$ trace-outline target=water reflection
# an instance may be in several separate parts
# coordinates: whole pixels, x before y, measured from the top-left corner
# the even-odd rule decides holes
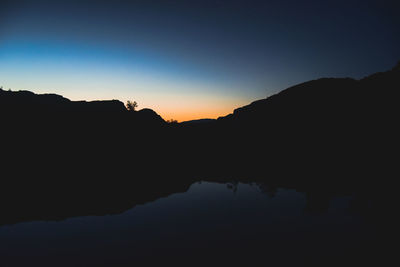
[[[114,215],[75,217],[60,221],[36,221],[0,226],[0,255],[4,266],[28,266],[33,262],[38,266],[132,266],[136,264],[170,264],[191,266],[204,263],[209,266],[226,265],[242,266],[251,265],[285,264],[307,265],[314,262],[337,263],[344,259],[358,261],[358,255],[365,249],[368,242],[372,242],[374,228],[363,217],[351,212],[352,196],[333,197],[316,208],[310,204],[318,198],[292,189],[274,188],[256,184],[234,183],[196,182],[189,186],[186,192],[174,193],[134,207],[122,213]]]

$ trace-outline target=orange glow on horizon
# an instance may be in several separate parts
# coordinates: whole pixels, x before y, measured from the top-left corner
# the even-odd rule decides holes
[[[180,122],[201,119],[216,119],[219,117],[225,116],[233,112],[237,108],[248,104],[252,101],[247,100],[237,99],[206,98],[199,98],[181,97],[181,102],[177,101],[160,101],[158,105],[149,105],[148,107],[152,109],[156,112],[165,120],[176,120]],[[156,98],[154,102],[156,104]],[[141,108],[139,105],[139,109]]]
[[[179,122],[181,122],[200,119],[217,119],[218,117],[222,117],[227,115],[233,112],[233,109],[225,109],[227,110],[213,111],[187,111],[173,112],[169,112],[155,111],[165,120],[172,120],[170,119],[176,120]]]

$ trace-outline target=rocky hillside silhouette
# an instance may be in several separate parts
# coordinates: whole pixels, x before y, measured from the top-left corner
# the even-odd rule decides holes
[[[193,125],[185,125],[182,136],[197,136],[195,148],[191,146],[188,150],[197,150],[200,157],[196,160],[203,161],[205,157],[214,165],[214,169],[235,169],[235,174],[262,173],[279,178],[280,182],[286,181],[291,184],[309,181],[326,185],[331,182],[341,185],[356,185],[362,180],[367,180],[364,175],[388,178],[395,167],[391,153],[395,152],[393,146],[397,137],[396,123],[399,112],[397,92],[400,88],[400,64],[388,71],[371,75],[359,80],[348,78],[324,78],[303,83],[284,90],[277,94],[237,109],[230,115],[219,118],[216,123]]]
[[[268,127],[269,124],[289,125],[294,126],[301,121],[321,125],[335,125],[353,120],[368,118],[367,120],[373,119],[379,114],[390,111],[395,106],[396,94],[400,84],[399,78],[400,62],[392,70],[371,75],[359,80],[348,78],[324,78],[303,83],[289,88],[267,98],[256,101],[246,106],[236,109],[233,113],[218,119],[221,125],[229,125],[252,126],[260,128],[268,128],[268,131],[274,131],[273,127]],[[53,113],[58,112],[78,113],[113,114],[119,113],[124,115],[128,113],[123,103],[117,100],[89,101],[72,101],[57,94],[35,94],[29,91],[7,91],[0,89],[0,111],[7,116],[12,116],[19,113],[26,115],[35,112]],[[157,124],[163,124],[164,120],[155,112],[149,109],[144,109],[129,115],[139,121]],[[215,120],[204,119],[181,123],[186,125],[214,123]],[[375,114],[372,118],[367,116]]]
[[[258,126],[262,127],[266,124],[270,123],[291,124],[296,125],[299,121],[322,125],[337,125],[354,120],[370,120],[375,118],[378,114],[391,116],[390,111],[395,108],[397,91],[400,87],[400,62],[392,70],[371,75],[360,80],[356,80],[349,78],[324,78],[303,83],[289,88],[267,98],[253,102],[249,105],[236,109],[233,113],[225,117],[219,118],[219,121]],[[386,119],[381,117],[379,119]]]
[[[101,115],[110,114],[122,114],[128,112],[124,105],[121,101],[117,100],[87,101],[73,101],[56,94],[38,94],[28,91],[7,91],[0,89],[0,111],[7,113],[10,117],[16,113],[22,113],[26,115],[32,112],[52,113],[57,112],[68,112],[70,115],[76,112],[79,113],[100,113]],[[135,114],[138,119],[150,121],[154,120],[159,123],[163,123],[163,119],[155,112],[149,109],[144,109],[139,111]]]

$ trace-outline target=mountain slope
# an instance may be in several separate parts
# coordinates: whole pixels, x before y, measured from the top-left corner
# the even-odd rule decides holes
[[[219,118],[219,121],[263,127],[267,124],[274,123],[284,124],[291,123],[297,124],[301,121],[309,123],[326,124],[343,122],[343,123],[359,119],[365,120],[368,116],[386,113],[387,116],[394,115],[389,113],[389,108],[395,108],[397,100],[397,92],[400,88],[400,69],[399,64],[390,71],[374,74],[360,80],[356,80],[348,78],[325,78],[307,82],[291,87],[265,99],[256,101],[246,106],[234,110],[233,114]]]

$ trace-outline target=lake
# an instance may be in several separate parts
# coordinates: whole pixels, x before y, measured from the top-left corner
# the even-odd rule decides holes
[[[99,216],[80,216],[58,221],[32,221],[0,226],[0,252],[1,266],[132,266],[136,264],[183,265],[232,266],[287,265],[308,266],[313,263],[325,265],[358,261],[358,256],[375,241],[376,230],[374,224],[370,223],[366,217],[352,209],[354,196],[338,196],[325,201],[321,208],[317,208],[322,203],[301,192],[291,189],[279,188],[271,190],[260,185],[252,183],[233,183],[195,182],[184,193],[174,193],[147,203],[138,205],[119,214]],[[313,207],[312,200],[316,203],[317,209]]]

